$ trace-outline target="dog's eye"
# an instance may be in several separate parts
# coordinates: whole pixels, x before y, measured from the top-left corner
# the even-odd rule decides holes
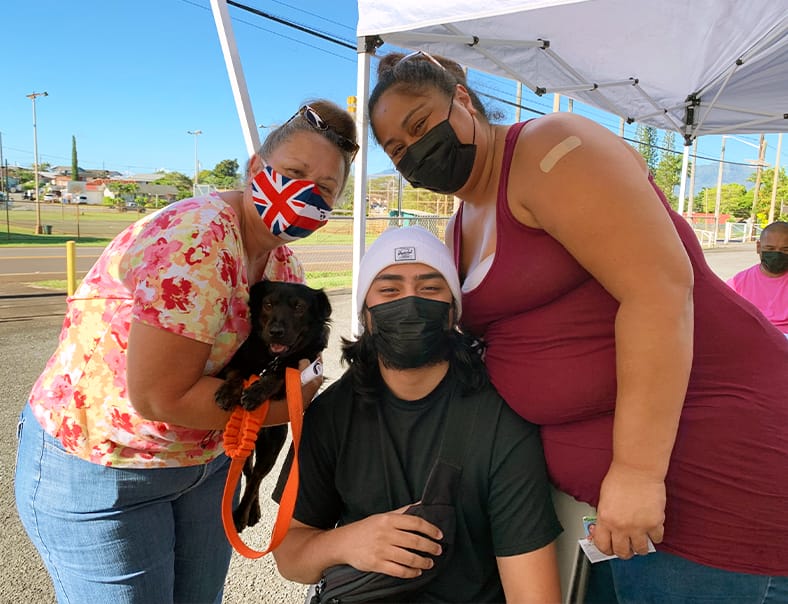
[[[263,310],[268,312],[272,310],[273,309],[273,305],[270,301],[267,301],[263,302],[262,307]]]
[[[301,314],[305,313],[307,309],[306,304],[300,301],[295,303],[294,307],[294,311],[297,313]]]

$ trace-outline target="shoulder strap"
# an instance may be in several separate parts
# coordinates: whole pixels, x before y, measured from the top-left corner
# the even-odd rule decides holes
[[[506,193],[508,189],[508,182],[512,160],[520,132],[530,119],[526,121],[513,124],[508,130],[505,138],[504,151],[501,166],[501,172],[499,177],[498,198],[499,203],[506,200]]]
[[[446,423],[442,439],[438,458],[443,460],[461,469],[467,442],[471,439],[476,422],[481,396],[477,395],[473,396],[471,404],[466,409],[459,402],[458,389],[456,385],[452,389],[448,405]]]
[[[467,443],[471,442],[481,401],[482,396],[478,394],[473,395],[470,405],[461,405],[457,395],[457,386],[455,385],[450,396],[447,412],[447,418],[438,457],[431,470],[424,487],[421,498],[422,504],[437,504],[454,505],[459,489],[461,480],[463,460],[467,449]]]

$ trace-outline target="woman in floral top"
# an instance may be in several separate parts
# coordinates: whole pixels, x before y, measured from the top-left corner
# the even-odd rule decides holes
[[[213,395],[222,382],[216,376],[250,333],[248,300],[250,284],[262,279],[304,282],[303,268],[285,242],[306,236],[324,224],[346,181],[357,146],[354,121],[348,113],[326,100],[303,106],[287,123],[272,132],[248,164],[248,182],[244,189],[181,200],[139,220],[120,233],[108,246],[69,301],[58,347],[35,384],[22,414],[15,484],[18,511],[26,530],[47,567],[60,602],[220,602],[231,553],[221,524],[220,502],[229,462],[221,447],[221,431],[230,415],[215,404]],[[288,418],[285,402],[273,403],[268,422],[280,423]],[[309,401],[319,385],[311,382],[304,398]]]

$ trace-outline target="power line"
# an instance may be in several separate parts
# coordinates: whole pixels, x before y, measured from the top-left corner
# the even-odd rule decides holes
[[[234,18],[235,21],[284,39],[333,56],[346,61],[355,63],[354,59],[338,54],[317,46],[308,43],[296,38],[285,35],[281,33],[261,26],[255,23],[239,18]],[[210,8],[190,0],[179,0],[182,2],[188,4],[206,11],[210,11]],[[352,48],[355,50],[355,46]]]
[[[481,92],[477,92],[476,94],[483,97],[487,98],[518,108],[540,115],[546,115],[547,112],[532,108],[525,105],[519,104],[514,101],[510,101],[506,99],[489,94]]]
[[[300,7],[294,6],[278,0],[271,0],[274,2],[281,5],[306,14],[313,16],[326,22],[334,24],[350,31],[355,34],[355,28],[348,26],[347,24],[336,21],[329,19],[322,15],[308,11]]]
[[[342,46],[351,50],[356,51],[356,45],[330,35],[315,29],[302,25],[296,23],[249,6],[243,4],[234,0],[226,0],[227,4],[231,5],[251,13],[314,36],[338,45]]]

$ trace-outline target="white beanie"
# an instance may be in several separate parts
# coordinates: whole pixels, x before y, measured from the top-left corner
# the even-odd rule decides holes
[[[453,295],[457,320],[461,314],[461,292],[458,274],[450,250],[442,241],[425,228],[418,226],[407,227],[392,227],[383,232],[371,245],[362,258],[359,268],[357,296],[359,307],[359,317],[363,320],[362,313],[366,296],[375,277],[384,269],[392,265],[421,263],[431,267],[440,272],[445,279]]]

